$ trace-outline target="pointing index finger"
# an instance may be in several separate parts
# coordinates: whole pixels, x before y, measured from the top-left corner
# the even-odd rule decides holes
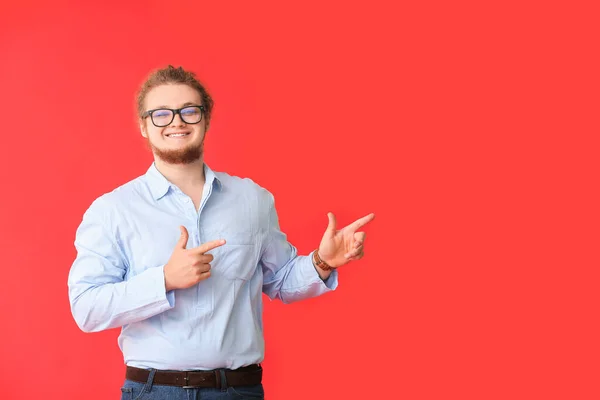
[[[196,253],[203,254],[213,249],[221,246],[225,244],[227,242],[223,239],[218,239],[220,240],[215,240],[207,242],[204,243],[197,247],[193,249],[189,249]]]
[[[357,230],[368,223],[369,222],[374,219],[375,215],[376,214],[372,213],[355,221],[352,225],[353,230]]]

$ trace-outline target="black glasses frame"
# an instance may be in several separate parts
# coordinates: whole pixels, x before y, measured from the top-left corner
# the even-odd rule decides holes
[[[157,127],[166,127],[172,123],[176,115],[179,115],[182,121],[187,124],[196,124],[202,121],[203,116],[205,111],[204,106],[187,106],[177,109],[161,108],[149,110],[142,114],[142,118],[144,119],[150,116],[153,124]],[[172,111],[172,119],[168,123],[163,125],[158,125],[154,120],[153,113],[157,111]],[[190,108],[196,108],[200,109],[200,119],[195,122],[190,122],[186,121],[184,117],[180,112],[185,109],[189,109]]]

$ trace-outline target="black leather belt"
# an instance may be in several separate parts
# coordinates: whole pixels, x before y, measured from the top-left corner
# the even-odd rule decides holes
[[[185,387],[214,388],[219,388],[230,386],[250,386],[262,383],[262,366],[255,364],[234,370],[223,369],[226,379],[226,386],[221,377],[221,370],[199,371],[176,371],[156,370],[152,384]],[[150,370],[127,366],[126,371],[126,379],[137,382],[143,383],[147,382],[151,372]]]

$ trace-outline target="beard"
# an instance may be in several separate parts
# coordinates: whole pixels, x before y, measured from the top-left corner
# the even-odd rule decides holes
[[[203,155],[204,145],[204,139],[200,144],[187,146],[181,149],[160,149],[152,144],[148,137],[148,144],[153,153],[164,162],[170,164],[190,164],[201,159]]]

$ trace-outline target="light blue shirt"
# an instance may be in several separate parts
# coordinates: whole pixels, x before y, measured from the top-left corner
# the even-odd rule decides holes
[[[85,213],[76,234],[75,243],[77,254],[68,277],[69,298],[74,319],[83,332],[93,332],[122,327],[118,342],[127,365],[143,368],[186,370],[202,370],[220,368],[235,368],[263,361],[264,353],[262,309],[262,293],[288,303],[321,295],[337,287],[337,271],[333,272],[325,282],[321,279],[312,263],[311,255],[299,256],[280,229],[272,194],[252,181],[213,171],[205,165],[205,182],[200,208],[196,210],[191,199],[162,175],[153,163],[147,173],[96,199]],[[216,239],[226,239],[226,244],[210,251],[214,258],[211,264],[211,276],[191,288],[166,292],[163,267],[168,261],[180,236],[180,224],[189,231],[188,249]]]

